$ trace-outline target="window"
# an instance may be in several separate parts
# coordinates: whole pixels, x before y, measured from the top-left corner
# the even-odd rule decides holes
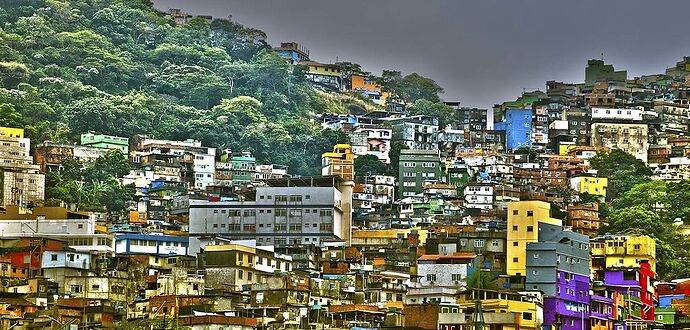
[[[426,280],[430,282],[436,281],[436,274],[427,274],[426,276]]]
[[[517,231],[518,230],[518,226],[517,225],[513,225],[512,228],[513,231]]]
[[[634,244],[634,250],[640,250],[641,248],[641,244]]]
[[[98,284],[93,284],[91,290],[95,290],[96,291],[100,290],[100,285]]]
[[[51,254],[51,261],[57,261],[58,259],[58,255],[56,254]]]
[[[533,232],[534,230],[533,226],[527,226],[527,232]]]
[[[519,246],[519,242],[515,241],[517,242],[513,242],[513,246],[515,247]]]
[[[238,277],[239,279],[243,279],[244,275],[243,277],[243,270],[238,270]]]
[[[83,286],[81,285],[71,285],[70,288],[70,292],[73,293],[81,293],[83,290]]]
[[[77,228],[78,226],[78,229],[83,229],[83,224],[78,224]]]
[[[513,260],[514,263],[517,263],[518,261],[518,257],[514,257]]]
[[[533,216],[533,211],[529,210],[528,212],[527,210],[527,216],[531,216],[529,217]]]
[[[519,215],[519,211],[517,210],[513,210],[513,215]]]
[[[452,281],[462,281],[462,274],[451,274],[451,277]]]
[[[532,320],[533,316],[531,312],[523,312],[522,315],[522,319],[525,320]]]
[[[539,254],[538,253],[534,253],[533,256],[533,258],[538,259],[539,258]]]

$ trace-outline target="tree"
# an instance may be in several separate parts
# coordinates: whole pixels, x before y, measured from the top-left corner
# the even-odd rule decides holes
[[[653,181],[640,183],[632,187],[612,202],[608,211],[607,209],[609,226],[606,230],[614,233],[621,232],[648,235],[655,239],[657,247],[656,257],[658,261],[657,272],[662,279],[671,279],[680,276],[687,276],[690,265],[690,243],[674,223],[675,218],[679,217],[684,220],[683,216],[690,207],[690,199],[682,199],[687,192],[678,190],[688,186],[690,182],[686,181],[670,184],[663,181]]]
[[[379,80],[384,90],[393,93],[393,98],[407,105],[414,103],[418,100],[424,99],[433,103],[440,102],[439,94],[443,92],[443,88],[437,85],[434,80],[424,77],[416,73],[413,73],[403,77],[399,71],[392,71],[384,70],[382,76]]]
[[[119,150],[110,150],[97,158],[92,166],[90,166],[85,176],[86,180],[91,180],[99,182],[106,182],[114,178],[122,177],[130,172],[130,165],[127,156]]]
[[[477,269],[468,276],[466,281],[468,289],[493,290],[499,288],[496,282],[496,278],[492,274],[488,272],[484,272],[480,269]]]
[[[615,149],[608,152],[598,152],[598,154],[590,159],[591,168],[598,170],[598,174],[609,179],[609,186],[607,190],[607,200],[614,200],[639,183],[649,182],[652,171],[644,162],[621,150]]]
[[[27,80],[29,76],[29,70],[25,64],[17,62],[0,62],[0,81],[2,86],[6,88],[15,88],[18,84]]]
[[[386,174],[388,170],[388,166],[380,161],[378,157],[374,155],[363,155],[357,157],[354,162],[355,168],[355,174],[358,176],[381,175]]]
[[[389,170],[388,174],[396,177],[399,175],[398,170],[399,172],[399,167],[400,151],[403,149],[408,149],[408,146],[402,141],[394,138],[391,142],[391,148],[389,152],[390,164]]]
[[[414,115],[424,115],[434,117],[438,119],[440,128],[444,128],[448,125],[454,126],[457,125],[457,120],[453,109],[442,102],[432,102],[425,99],[418,99],[408,109],[409,114]]]
[[[123,186],[114,178],[110,178],[106,183],[100,195],[99,200],[100,204],[104,206],[109,212],[121,211],[125,208],[128,202],[132,200],[136,190],[134,185]]]

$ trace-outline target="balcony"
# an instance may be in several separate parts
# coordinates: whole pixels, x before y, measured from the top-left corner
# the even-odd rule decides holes
[[[407,286],[403,284],[392,283],[384,282],[374,282],[376,283],[371,283],[367,284],[367,290],[381,290],[390,291],[407,292]]]

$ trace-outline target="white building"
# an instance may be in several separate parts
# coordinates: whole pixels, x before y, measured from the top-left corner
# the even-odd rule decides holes
[[[654,168],[654,172],[652,176],[652,180],[660,180],[672,182],[678,182],[678,181],[690,179],[690,158],[686,157],[671,157],[668,163],[658,165]]]
[[[424,255],[417,260],[417,274],[419,278],[420,287],[447,287],[461,289],[466,288],[466,282],[473,264],[474,258],[477,256],[473,253],[465,252],[456,252],[456,253],[444,255],[442,254]]]
[[[199,251],[195,244],[204,244],[198,240],[206,239],[211,236],[217,236],[229,239],[256,239],[259,245],[314,244],[318,245],[323,241],[338,239],[349,241],[351,229],[352,199],[352,183],[344,182],[338,176],[275,180],[270,187],[257,187],[254,200],[212,202],[204,201],[190,201],[189,212],[189,232],[195,246],[194,251]]]
[[[388,164],[390,163],[389,151],[391,147],[392,129],[384,128],[365,126],[360,126],[355,129],[351,135],[351,144],[353,153],[358,156],[365,155],[373,155],[379,158],[381,162]]]
[[[464,204],[465,208],[474,209],[481,209],[488,210],[493,207],[494,197],[494,187],[492,184],[470,183],[464,189]]]
[[[591,117],[593,122],[600,121],[643,121],[643,111],[638,109],[623,109],[601,108],[591,108]]]

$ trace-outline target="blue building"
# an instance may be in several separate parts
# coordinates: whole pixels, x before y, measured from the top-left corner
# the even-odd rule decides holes
[[[505,112],[503,121],[495,124],[495,130],[504,131],[506,132],[506,148],[509,150],[514,150],[523,147],[531,147],[532,143],[532,109],[507,109]]]
[[[299,46],[296,42],[289,42],[285,43],[281,43],[281,47],[276,47],[273,49],[279,56],[289,60],[292,64],[296,64],[300,62],[310,61],[309,56],[309,51],[304,48]]]

